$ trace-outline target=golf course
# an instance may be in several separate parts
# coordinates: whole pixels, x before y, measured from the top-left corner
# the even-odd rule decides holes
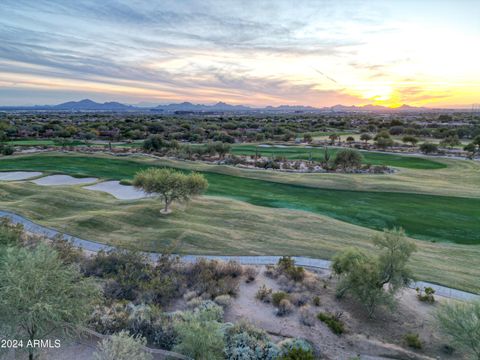
[[[203,172],[209,183],[207,194],[187,204],[177,204],[174,212],[167,216],[160,215],[161,202],[154,198],[131,201],[120,201],[105,193],[86,190],[81,185],[65,186],[39,186],[29,181],[0,183],[1,209],[13,211],[40,223],[71,234],[110,244],[150,251],[158,251],[166,247],[174,247],[177,253],[239,255],[243,254],[302,255],[329,258],[346,246],[358,246],[370,248],[370,238],[385,228],[397,226],[404,228],[408,236],[415,240],[419,248],[413,263],[415,273],[420,279],[470,291],[480,291],[478,261],[480,254],[480,197],[467,195],[478,190],[475,174],[478,170],[478,163],[441,161],[438,169],[407,169],[388,175],[322,174],[292,174],[269,171],[252,171],[232,167],[152,158],[141,156],[125,158],[106,155],[87,155],[60,153],[46,153],[8,157],[0,159],[0,171],[40,171],[44,175],[59,174],[129,182],[138,171],[151,167],[172,167]],[[447,187],[440,187],[442,193],[432,193],[423,184],[431,176],[448,182],[448,172],[455,171],[457,166],[473,176],[463,178],[472,185],[461,188],[465,192],[459,194]],[[398,176],[412,179],[399,188],[393,180]],[[347,183],[361,181],[363,185],[351,186]],[[414,183],[414,174],[418,175],[418,182]]]

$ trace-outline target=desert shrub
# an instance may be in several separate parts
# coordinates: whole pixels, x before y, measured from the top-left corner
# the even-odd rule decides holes
[[[200,259],[186,268],[185,271],[186,279],[188,287],[200,294],[207,294],[211,300],[220,295],[227,295],[234,296],[237,294],[239,285],[239,277],[241,274],[241,266],[234,262],[224,263],[213,260]]]
[[[290,300],[292,303],[293,304],[298,307],[305,305],[309,302],[310,298],[308,294],[302,293],[295,293],[290,295]]]
[[[230,295],[219,295],[221,296],[217,296],[214,300],[215,303],[223,307],[224,308],[228,307],[232,303],[232,299]]]
[[[339,335],[343,334],[345,330],[343,322],[341,320],[341,313],[333,314],[328,313],[324,312],[322,312],[317,315],[317,318],[323,322],[329,327],[332,332],[338,335]]]
[[[123,331],[115,335],[113,335],[108,339],[103,339],[97,350],[93,355],[94,360],[129,360],[133,359],[140,360],[149,360],[153,359],[152,355],[147,352],[143,348],[146,342],[143,338],[130,336],[127,332]]]
[[[272,303],[273,305],[278,307],[279,306],[281,301],[289,298],[289,295],[286,293],[282,291],[277,291],[279,292],[274,292],[271,297],[272,297]]]
[[[270,360],[277,359],[279,351],[279,348],[273,343],[269,339],[265,332],[245,322],[240,322],[226,329],[225,334],[225,354],[227,359],[234,360]]]
[[[189,301],[197,297],[198,294],[194,291],[190,291],[186,292],[183,296],[183,299],[188,302]]]
[[[225,263],[220,262],[219,265],[219,272],[221,276],[230,276],[234,278],[241,276],[243,273],[243,268],[237,261],[231,260]]]
[[[272,289],[270,288],[268,288],[263,284],[258,290],[256,294],[256,299],[257,299],[263,302],[267,302],[267,303],[271,301]]]
[[[201,305],[203,301],[206,301],[202,298],[200,297],[196,297],[191,299],[187,302],[187,307],[188,309],[192,309],[196,308]]]
[[[135,305],[131,303],[125,303],[115,303],[110,306],[100,306],[96,307],[89,320],[88,325],[96,331],[105,334],[113,334],[124,330],[128,331],[131,335],[140,336],[146,339],[148,343],[166,350],[170,350],[177,342],[177,335],[175,331],[170,317],[165,316],[155,307],[144,305]]]
[[[319,307],[321,304],[321,300],[319,296],[315,296],[312,300],[313,305]]]
[[[301,281],[305,278],[305,273],[304,268],[299,266],[295,266],[295,262],[292,258],[288,256],[283,256],[285,257],[280,258],[278,262],[277,266],[281,273],[283,273],[291,279],[295,281]]]
[[[277,358],[280,360],[314,360],[315,358],[312,350],[307,351],[299,348],[294,348],[285,352],[280,356]]]
[[[249,266],[250,267],[246,267],[244,271],[244,276],[245,274],[246,280],[245,278],[246,283],[254,282],[258,274],[258,270],[256,268]]]
[[[214,302],[210,300],[205,300],[200,303],[193,311],[194,316],[199,320],[206,321],[215,321],[219,322],[223,321],[224,312],[222,307],[218,305]]]
[[[418,334],[411,333],[407,333],[404,337],[404,339],[407,345],[412,348],[417,349],[421,349],[422,347],[422,343],[420,339]]]
[[[114,276],[127,269],[144,269],[147,265],[147,260],[146,256],[139,253],[125,250],[117,250],[105,251],[101,250],[95,256],[91,258],[83,264],[83,271],[86,276],[94,276],[104,278]]]
[[[273,265],[266,265],[266,268],[264,272],[265,276],[272,278],[276,277],[276,267]]]
[[[80,263],[83,259],[83,252],[81,248],[77,247],[71,242],[66,240],[59,236],[53,238],[51,243],[52,247],[56,250],[59,257],[62,261],[66,264]]]
[[[289,314],[293,311],[294,307],[288,299],[282,299],[279,304],[277,310],[277,316],[284,316]]]
[[[179,343],[174,346],[173,350],[197,360],[217,360],[224,359],[223,351],[225,346],[223,330],[222,324],[218,320],[220,311],[223,317],[223,310],[217,305],[210,301],[203,306],[192,311],[183,313],[180,318],[174,322],[174,327],[178,335]]]
[[[0,218],[0,246],[14,246],[20,244],[21,238],[23,231],[23,225],[16,225],[12,224],[8,218]]]
[[[280,347],[280,355],[277,359],[286,360],[311,360],[315,359],[312,345],[308,342],[302,339],[295,338],[293,339],[288,339],[283,341],[278,344]]]
[[[299,314],[300,316],[300,322],[304,325],[309,326],[313,326],[315,323],[315,315],[310,306],[307,305],[300,308]]]
[[[433,288],[429,287],[425,287],[423,291],[419,288],[416,289],[417,293],[417,298],[421,301],[423,302],[434,303],[435,301],[434,295],[435,291]]]

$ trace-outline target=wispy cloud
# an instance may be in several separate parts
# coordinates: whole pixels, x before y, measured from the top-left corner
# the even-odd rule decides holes
[[[307,103],[315,105],[331,105],[340,101],[352,104],[373,99],[385,99],[385,86],[377,86],[379,81],[393,83],[407,76],[414,76],[417,81],[431,82],[417,45],[400,41],[411,17],[402,16],[401,7],[373,1],[318,1],[298,0],[294,3],[288,0],[267,1],[206,0],[202,1],[90,0],[3,0],[0,4],[0,68],[0,88],[4,99],[16,98],[19,103],[23,101],[17,94],[40,93],[43,84],[54,83],[65,88],[65,94],[85,93],[85,89],[107,98],[128,101],[143,98],[156,101],[167,99],[214,101],[219,100],[256,103]],[[51,98],[51,102],[57,102],[59,92],[44,86],[45,94],[38,99]],[[427,94],[418,94],[416,100],[426,99]],[[382,89],[383,94],[375,94],[376,89]],[[390,39],[394,45],[387,49]],[[473,78],[480,79],[478,72]]]

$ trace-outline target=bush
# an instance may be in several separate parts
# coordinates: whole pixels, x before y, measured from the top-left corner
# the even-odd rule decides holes
[[[256,299],[261,300],[259,301],[265,302],[267,303],[271,301],[272,288],[268,288],[264,285],[262,285],[258,290],[256,294]]]
[[[341,319],[342,314],[338,313],[334,315],[329,313],[323,312],[322,312],[317,315],[317,318],[323,322],[329,327],[332,332],[338,335],[340,335],[344,333],[345,329],[344,330],[344,325]]]
[[[239,279],[242,272],[241,266],[237,262],[222,263],[215,260],[200,259],[185,269],[185,275],[188,287],[194,290],[199,294],[206,294],[208,298],[213,299],[220,295],[227,295],[234,296],[237,294],[239,285]]]
[[[420,339],[418,334],[411,333],[407,333],[404,337],[404,339],[407,345],[412,348],[417,349],[421,349],[422,347],[422,343]]]
[[[278,358],[279,348],[269,340],[265,332],[245,322],[240,322],[228,328],[225,332],[225,343],[226,341],[225,352],[226,358],[230,360],[273,360]]]
[[[220,310],[223,316],[223,310],[215,304],[211,305],[210,302],[192,312],[187,312],[182,314],[180,319],[175,322],[174,327],[178,335],[179,343],[174,346],[173,350],[197,360],[223,360],[224,356],[223,352],[225,346],[221,323],[217,321]]]
[[[278,359],[285,360],[311,360],[315,359],[313,351],[311,344],[306,341],[302,339],[295,338],[286,340],[279,343],[280,349],[281,349],[281,353]]]
[[[294,281],[298,282],[303,280],[305,276],[305,272],[303,267],[295,266],[295,262],[294,261],[291,257],[288,256],[284,256],[278,260],[277,267],[280,273],[284,274],[289,278]]]
[[[312,301],[313,305],[319,307],[321,304],[321,300],[319,296],[315,296]]]
[[[426,143],[421,144],[419,148],[421,152],[425,154],[429,154],[438,152],[438,147],[436,144],[425,142]]]
[[[425,287],[423,292],[421,288],[418,288],[416,289],[417,293],[417,298],[421,301],[423,302],[434,303],[435,301],[434,295],[435,291],[433,288],[429,287]]]
[[[59,257],[62,261],[66,264],[80,263],[83,259],[83,252],[81,248],[77,247],[71,242],[66,240],[61,237],[55,237],[52,241],[51,246],[56,250]]]
[[[14,147],[10,145],[2,145],[4,144],[0,145],[0,150],[1,154],[5,156],[9,156],[13,154],[15,151]]]
[[[289,298],[289,295],[286,293],[282,291],[279,291],[272,294],[272,303],[273,305],[278,307],[279,306],[281,301]]]
[[[122,331],[119,334],[113,335],[108,339],[104,339],[99,346],[97,350],[92,357],[96,360],[129,360],[133,359],[140,360],[149,360],[153,359],[152,355],[145,351],[143,347],[146,343],[144,339],[136,337],[129,336],[127,332]]]
[[[296,348],[289,350],[283,354],[277,359],[281,360],[314,360],[315,358],[312,350],[307,351],[299,348]]]
[[[296,293],[290,295],[290,299],[293,304],[298,307],[305,305],[309,302],[310,298],[307,294],[303,293]]]
[[[301,307],[299,312],[300,316],[300,322],[304,325],[309,326],[313,326],[315,322],[315,315],[311,309],[310,306],[306,305],[306,306]]]
[[[221,296],[217,296],[214,300],[215,303],[223,307],[224,308],[228,307],[232,302],[232,300],[231,296],[227,295],[219,295]]]
[[[363,160],[363,156],[361,154],[358,150],[350,149],[343,149],[338,151],[336,155],[334,160],[334,164],[336,167],[340,167],[345,171],[348,169],[356,168],[360,167]]]
[[[277,316],[282,316],[290,314],[293,311],[294,307],[288,299],[282,299],[279,304],[277,310]]]
[[[250,267],[246,267],[244,271],[244,275],[246,276],[246,283],[254,282],[258,274],[258,270],[256,268],[249,266]]]
[[[0,218],[0,246],[13,246],[18,245],[21,241],[21,237],[23,233],[23,225],[13,225],[8,218]]]

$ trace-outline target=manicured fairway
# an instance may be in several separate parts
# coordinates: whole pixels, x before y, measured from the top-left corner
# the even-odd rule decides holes
[[[465,244],[480,244],[480,199],[388,192],[349,191],[313,188],[301,186],[283,184],[206,172],[210,186],[208,191],[208,195],[218,195],[237,199],[256,205],[279,208],[299,209],[321,214],[350,223],[374,229],[382,229],[386,227],[402,226],[410,236],[420,239],[436,241],[448,241]],[[154,162],[136,161],[102,157],[50,155],[46,154],[9,158],[0,160],[0,170],[37,170],[114,179],[132,178],[137,171],[155,164]]]
[[[238,155],[253,155],[257,152],[264,156],[283,156],[289,159],[307,159],[318,160],[323,160],[324,156],[324,148],[307,148],[298,146],[278,147],[257,147],[253,145],[234,145],[231,152]],[[374,165],[382,165],[407,168],[416,169],[438,169],[445,168],[447,165],[431,160],[418,157],[389,154],[375,152],[361,151],[364,158],[364,163],[368,163]],[[332,157],[340,148],[328,148]]]

